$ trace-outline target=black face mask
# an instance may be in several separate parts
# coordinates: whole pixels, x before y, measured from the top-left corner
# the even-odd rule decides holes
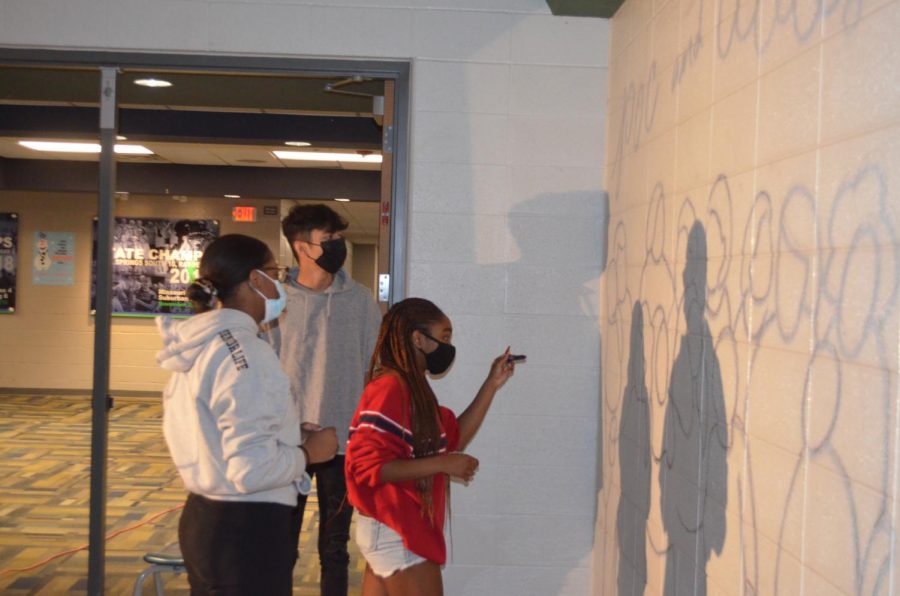
[[[347,248],[344,238],[335,238],[335,239],[324,241],[319,244],[323,250],[322,255],[315,260],[316,264],[330,274],[334,274],[340,270],[346,260],[347,254]]]
[[[426,353],[420,349],[425,356],[426,367],[429,372],[434,375],[439,375],[445,372],[450,366],[454,360],[456,351],[455,347],[451,344],[443,342],[420,330],[423,335],[437,343],[438,347],[430,353]]]

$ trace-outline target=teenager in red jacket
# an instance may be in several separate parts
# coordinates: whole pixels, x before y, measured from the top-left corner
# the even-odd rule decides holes
[[[446,560],[446,548],[443,534],[448,490],[448,476],[467,482],[473,478],[479,461],[462,452],[477,432],[496,393],[514,372],[514,365],[509,358],[509,348],[493,361],[489,374],[471,404],[458,418],[452,411],[439,405],[425,374],[440,375],[447,370],[455,357],[450,320],[431,301],[412,297],[393,306],[384,317],[370,368],[370,378],[351,423],[345,465],[349,501],[358,511],[356,541],[367,562],[362,588],[362,596],[400,596],[426,594],[439,596],[443,594],[441,566]]]

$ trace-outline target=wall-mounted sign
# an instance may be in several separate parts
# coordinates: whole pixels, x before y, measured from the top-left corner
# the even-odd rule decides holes
[[[273,205],[266,205],[264,206],[263,207],[263,211],[264,215],[278,215],[278,207]]]
[[[180,220],[116,217],[114,227],[112,254],[113,261],[112,282],[112,312],[118,316],[153,316],[159,313],[189,315],[192,311],[186,292],[187,287],[198,275],[199,262],[205,249],[219,234],[219,222],[215,220]],[[92,263],[91,309],[95,310],[97,253],[96,221],[95,221]]]
[[[234,222],[256,222],[256,207],[250,206],[235,206],[232,210],[232,217]]]
[[[17,257],[18,225],[18,215],[14,213],[0,213],[0,313],[11,313],[15,311],[16,299]]]
[[[74,285],[74,268],[75,234],[68,232],[56,232],[36,231],[34,237],[32,265],[32,282],[37,285]]]

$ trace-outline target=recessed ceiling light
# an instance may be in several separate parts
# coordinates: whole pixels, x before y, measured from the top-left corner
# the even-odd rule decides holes
[[[33,150],[49,152],[80,153],[100,153],[101,149],[100,145],[96,143],[58,142],[36,141],[19,141],[19,145]],[[125,145],[115,144],[114,149],[115,153],[119,154],[134,155],[151,155],[154,153],[145,147],[138,145]]]
[[[114,149],[115,153],[129,155],[152,155],[153,151],[141,145],[125,145],[115,144]]]
[[[19,141],[19,145],[37,151],[57,152],[80,153],[100,153],[100,145],[95,143],[56,142],[39,141]]]
[[[356,153],[340,153],[301,151],[276,151],[271,152],[277,157],[284,160],[326,161],[343,162],[370,163],[382,163],[382,156],[378,154],[361,155]]]
[[[226,195],[222,195],[226,198],[236,199],[241,198],[241,195],[237,194],[224,194]]]
[[[288,141],[284,144],[288,146],[301,147],[306,147],[311,146],[311,142],[301,141]]]
[[[166,80],[153,78],[144,78],[142,79],[138,79],[134,81],[134,84],[147,87],[154,88],[162,88],[171,87],[172,83]]]
[[[349,202],[352,200],[348,198],[334,198],[335,201],[340,202]]]

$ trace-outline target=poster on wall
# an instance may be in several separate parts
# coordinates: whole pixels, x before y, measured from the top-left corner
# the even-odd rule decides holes
[[[192,311],[186,292],[187,287],[198,275],[199,262],[204,250],[219,234],[219,222],[215,220],[132,218],[115,217],[112,243],[112,315],[117,316],[154,316],[161,313],[188,316]],[[94,225],[92,261],[91,306],[92,312],[96,309],[97,226],[96,219]]]
[[[0,313],[14,313],[16,304],[17,250],[18,228],[18,213],[0,213]]]
[[[74,266],[75,234],[68,232],[58,232],[36,231],[34,237],[32,264],[32,282],[37,285],[46,285],[69,286],[74,285]]]

